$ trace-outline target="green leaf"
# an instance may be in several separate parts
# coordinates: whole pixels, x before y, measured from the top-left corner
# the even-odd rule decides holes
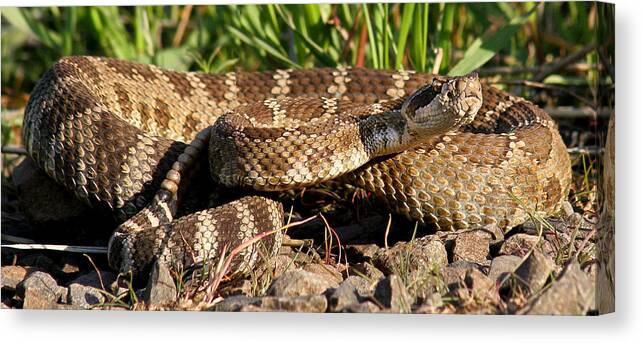
[[[154,59],[154,63],[162,67],[174,70],[183,71],[187,71],[192,61],[192,57],[187,52],[187,50],[184,46],[179,48],[172,48],[162,49],[156,52]]]
[[[500,28],[494,33],[487,37],[477,38],[465,53],[463,58],[447,73],[451,76],[458,76],[467,74],[480,67],[497,54],[497,52],[508,45],[512,36],[526,23],[530,15],[532,15],[537,6],[533,6],[525,15],[513,19],[504,27]]]

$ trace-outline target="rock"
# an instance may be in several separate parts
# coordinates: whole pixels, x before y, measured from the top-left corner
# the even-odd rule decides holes
[[[490,266],[489,277],[492,280],[497,280],[504,277],[508,273],[514,272],[521,262],[522,258],[518,256],[508,255],[502,255],[494,258],[493,259]]]
[[[39,271],[37,271],[32,273],[28,276],[18,285],[16,290],[18,295],[23,299],[23,309],[53,309],[57,308],[58,301],[64,296],[66,297],[67,289],[59,286],[53,277],[46,273]]]
[[[549,254],[553,252],[553,250],[549,242],[541,238],[541,243],[539,237],[537,236],[520,233],[518,233],[506,239],[502,245],[499,251],[499,255],[513,255],[523,257],[536,245],[541,244],[541,246],[542,250],[545,254]]]
[[[394,274],[392,274],[379,282],[375,287],[374,296],[385,308],[390,308],[391,312],[398,313],[409,313],[413,302],[411,297],[408,292],[400,277]]]
[[[439,308],[444,305],[442,296],[439,292],[434,292],[429,296],[424,299],[419,307],[413,312],[416,313],[429,314],[436,313],[440,313]]]
[[[342,282],[343,278],[340,272],[337,271],[335,267],[330,265],[322,264],[314,263],[316,264],[307,264],[303,266],[303,270],[317,274],[325,278],[329,278],[338,283]]]
[[[287,297],[271,297],[269,296],[261,298],[261,302],[260,307],[264,310],[277,311],[298,312],[321,313],[326,311],[328,304],[326,297],[322,295],[305,295],[307,296]]]
[[[150,305],[162,305],[174,301],[177,295],[177,291],[176,286],[169,269],[166,265],[158,261],[156,261],[153,266],[143,297],[143,299]]]
[[[465,286],[465,279],[466,273],[470,270],[479,270],[480,268],[477,264],[462,260],[454,262],[447,266],[441,268],[441,279],[446,287],[451,291],[456,289],[461,286]]]
[[[370,301],[364,301],[366,302],[359,303],[355,303],[351,305],[347,308],[346,307],[345,312],[356,313],[374,313],[379,312],[382,310],[378,306]]]
[[[348,255],[350,260],[358,260],[367,261],[371,260],[380,248],[377,244],[353,244],[346,246],[346,252]]]
[[[222,289],[220,291],[220,295],[224,297],[228,297],[238,295],[246,295],[248,296],[252,295],[253,285],[252,281],[245,279],[234,279]]]
[[[524,283],[528,288],[531,294],[532,294],[538,291],[543,287],[554,268],[555,264],[549,257],[536,250],[534,250],[522,264],[518,268],[515,272],[519,281]]]
[[[338,286],[338,283],[331,278],[318,275],[307,271],[295,269],[286,272],[277,278],[273,280],[267,291],[267,295],[273,296],[284,297],[282,296],[290,297],[308,295],[320,294],[324,292],[329,288],[333,288]]]
[[[497,224],[491,224],[484,226],[481,230],[486,232],[491,235],[490,240],[490,244],[492,245],[497,244],[503,241],[504,239],[504,233],[502,229],[497,226]]]
[[[455,238],[453,249],[453,262],[456,261],[462,260],[474,262],[482,262],[486,261],[489,253],[489,247],[492,234],[484,230],[480,229],[478,230],[474,230],[463,232]]]
[[[215,305],[215,311],[234,312],[240,311],[244,306],[251,305],[260,305],[260,298],[254,297],[250,297],[242,295],[234,295],[236,296],[231,296],[225,299],[219,303]]]
[[[374,284],[385,277],[384,273],[375,267],[371,264],[367,262],[361,262],[363,263],[358,263],[350,266],[349,271],[350,273],[362,276],[368,279],[371,284]]]
[[[499,294],[496,289],[495,285],[495,281],[490,279],[490,278],[475,268],[467,270],[464,278],[464,282],[466,286],[470,291],[473,297],[477,299],[490,300],[488,301],[497,302],[499,299]]]
[[[335,289],[331,293],[328,297],[328,308],[330,312],[340,312],[344,311],[351,306],[356,303],[358,303],[357,289],[350,283],[343,282],[340,286]]]
[[[13,182],[19,195],[20,208],[26,215],[33,224],[41,224],[56,221],[65,221],[71,218],[80,216],[90,210],[89,206],[79,200],[64,188],[53,181],[46,173],[36,166],[35,162],[30,157],[26,157],[14,170],[12,177]]]
[[[375,284],[372,284],[367,280],[361,277],[355,275],[351,275],[344,280],[340,286],[344,285],[348,285],[356,290],[357,294],[362,297],[367,297],[371,295],[373,291],[372,286]]]
[[[1,266],[1,288],[11,291],[15,291],[18,284],[24,280],[28,273],[28,269],[24,267],[20,266]]]
[[[105,299],[103,295],[99,290],[95,288],[74,283],[69,286],[69,293],[67,297],[67,303],[77,308],[86,309],[92,308],[94,306],[103,303]]]
[[[69,283],[70,284],[74,283],[95,288],[99,289],[103,289],[103,285],[105,288],[105,290],[109,290],[110,285],[116,280],[116,274],[106,271],[101,271],[99,275],[96,271],[92,271],[76,278]]]
[[[565,267],[560,276],[550,287],[544,290],[541,294],[530,301],[518,314],[555,315],[585,315],[590,308],[593,302],[595,289],[593,283],[581,269],[576,260]]]
[[[433,270],[437,270],[448,263],[447,253],[444,244],[435,236],[425,236],[409,242],[399,242],[389,249],[382,248],[377,252],[373,258],[373,264],[386,275],[408,273],[415,271],[419,271],[423,272]]]
[[[83,263],[74,255],[66,255],[61,258],[59,262],[60,270],[62,273],[70,276],[79,272],[80,272],[81,266],[85,263]]]
[[[290,256],[284,255],[276,255],[273,260],[274,266],[273,273],[272,277],[276,278],[282,275],[286,271],[295,269],[296,265],[294,261]]]

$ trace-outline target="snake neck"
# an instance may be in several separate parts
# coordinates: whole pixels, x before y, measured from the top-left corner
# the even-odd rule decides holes
[[[362,143],[365,148],[366,152],[371,158],[398,153],[407,149],[417,144],[408,129],[407,120],[403,118],[399,109],[366,117],[360,120],[358,124]]]

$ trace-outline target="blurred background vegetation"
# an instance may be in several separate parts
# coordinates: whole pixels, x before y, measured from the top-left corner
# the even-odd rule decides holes
[[[262,70],[344,65],[377,68],[401,68],[455,75],[477,70],[490,83],[525,97],[543,107],[559,121],[566,144],[573,150],[601,146],[597,129],[604,126],[604,108],[610,106],[614,87],[612,48],[613,6],[588,2],[530,2],[514,3],[347,4],[172,6],[2,8],[2,144],[20,145],[20,131],[23,109],[30,91],[43,73],[60,57],[79,54],[107,56],[153,64],[177,70],[195,70],[215,73],[236,70]],[[577,159],[576,167],[586,176],[595,171],[593,155],[582,152]],[[591,194],[594,189],[585,176],[580,194]],[[3,163],[7,167],[7,155],[3,153]]]
[[[535,67],[566,56],[591,43],[595,36],[595,20],[596,4],[591,2],[519,3],[492,3],[366,4],[248,5],[192,6],[80,7],[2,8],[2,95],[28,93],[45,70],[61,56],[84,54],[107,56],[155,64],[172,69],[220,72],[237,69],[252,70],[265,70],[288,67],[300,68],[346,65],[380,68],[402,68],[443,73],[462,74],[482,66]],[[579,83],[591,81],[556,75],[550,81]],[[596,55],[588,53],[582,61],[594,64]]]

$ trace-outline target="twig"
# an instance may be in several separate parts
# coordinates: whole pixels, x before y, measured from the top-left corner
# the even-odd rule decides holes
[[[2,146],[1,152],[4,154],[27,155],[28,154],[25,148],[24,147],[16,146],[5,146],[3,148]]]
[[[580,154],[595,155],[602,154],[604,151],[604,147],[594,146],[587,146],[585,147],[579,147],[567,148],[567,152],[570,154]]]
[[[607,118],[610,116],[611,110],[607,108],[599,108],[597,111],[590,107],[579,107],[562,106],[558,107],[547,107],[543,109],[552,117],[557,118],[583,118],[588,117],[597,118]]]
[[[7,248],[23,250],[46,250],[61,251],[81,253],[107,254],[107,247],[78,246],[61,245],[51,244],[2,244],[0,247],[3,248]]]
[[[482,68],[478,70],[479,75],[483,77],[488,76],[499,75],[497,74],[506,75],[510,75],[528,73],[538,73],[542,71],[543,67],[541,66],[535,67],[513,66],[499,66],[495,67],[488,67]],[[586,72],[590,70],[599,68],[599,65],[580,62],[567,65],[563,68],[565,71],[576,72]]]
[[[1,240],[3,241],[7,241],[12,243],[23,244],[36,244],[36,242],[30,239],[11,235],[5,234],[1,234]]]
[[[563,92],[568,94],[580,101],[588,106],[593,106],[594,103],[590,100],[583,97],[568,89],[563,87],[546,84],[541,82],[537,82],[528,80],[502,80],[498,81],[493,81],[489,83],[494,84],[522,85],[528,87],[542,89],[554,90]]]
[[[101,273],[95,264],[90,256],[86,254],[83,254],[89,261],[95,270],[97,274],[101,287],[103,291],[107,292],[105,288]]]
[[[575,62],[580,59],[598,46],[596,43],[592,43],[558,61],[544,66],[544,68],[536,75],[532,79],[532,81],[539,82],[543,80],[548,76],[562,69],[566,66]]]

